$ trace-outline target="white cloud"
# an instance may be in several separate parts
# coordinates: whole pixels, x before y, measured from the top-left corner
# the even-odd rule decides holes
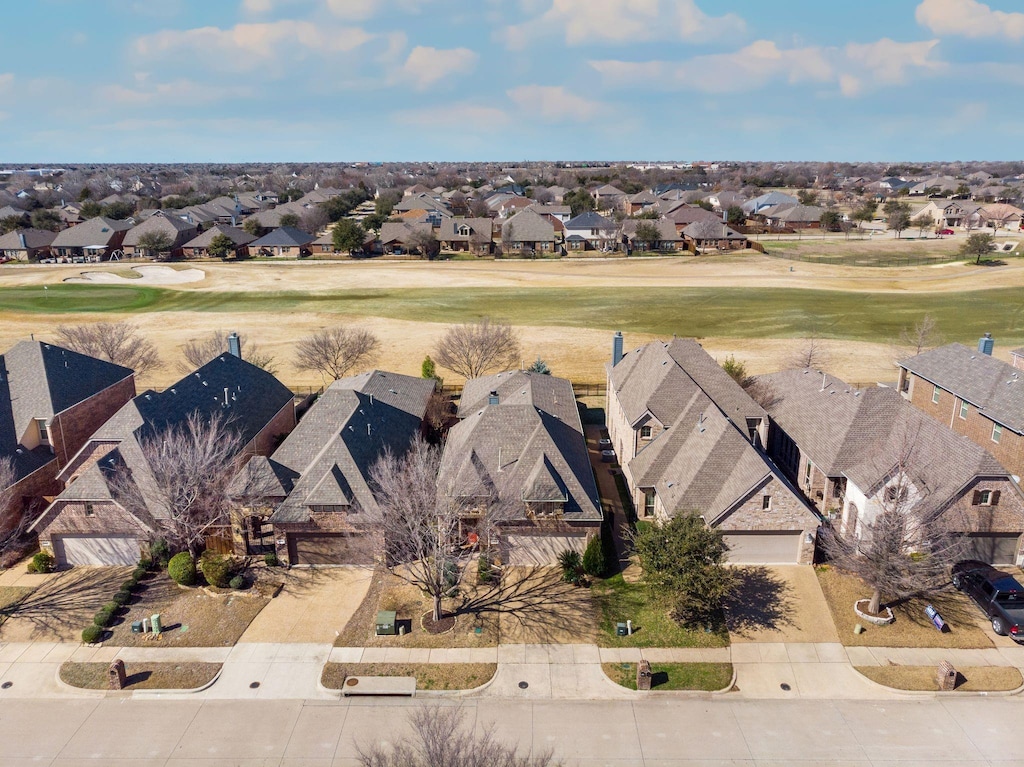
[[[499,108],[465,102],[459,102],[451,104],[434,106],[396,112],[394,116],[397,120],[425,127],[436,128],[453,124],[468,125],[495,125],[509,122],[509,115]]]
[[[700,9],[694,0],[551,0],[551,7],[541,15],[523,23],[505,28],[502,35],[509,48],[520,49],[553,31],[564,31],[565,42],[573,46],[591,43],[635,43],[660,39],[700,42],[745,32],[745,22],[738,15],[709,16]]]
[[[138,87],[130,88],[115,84],[100,87],[99,94],[104,101],[130,105],[142,105],[153,103],[164,105],[191,105],[218,102],[227,98],[249,97],[255,94],[254,88],[243,86],[219,87],[182,79],[169,82],[149,84],[147,73],[137,73],[135,79]]]
[[[943,62],[932,58],[932,53],[939,42],[938,40],[904,43],[896,42],[886,37],[876,42],[867,44],[849,43],[845,49],[845,54],[851,63],[862,67],[872,74],[877,82],[888,85],[894,85],[906,82],[909,70],[915,69],[936,70],[943,66]]]
[[[972,38],[1003,37],[1017,41],[1024,39],[1024,13],[993,10],[989,5],[973,0],[923,0],[916,9],[916,20],[935,34],[944,35],[964,36]]]
[[[246,13],[259,14],[269,13],[273,8],[273,0],[242,0],[242,8]]]
[[[0,91],[4,90],[12,85],[14,81],[14,75],[11,73],[0,73]]]
[[[453,75],[472,72],[479,58],[477,53],[467,48],[443,49],[421,46],[413,48],[401,69],[401,79],[413,83],[416,88],[425,89]]]
[[[520,110],[531,116],[535,115],[550,121],[562,121],[585,120],[595,116],[602,107],[601,103],[581,97],[570,92],[563,86],[524,85],[508,90],[507,94]]]
[[[329,10],[340,18],[345,19],[362,20],[371,17],[375,12],[380,4],[379,0],[326,0],[326,4]]]

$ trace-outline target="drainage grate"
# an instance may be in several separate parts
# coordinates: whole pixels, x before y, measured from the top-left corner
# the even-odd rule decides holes
[[[529,686],[528,682],[524,681],[519,681],[518,685],[520,689],[527,689]]]
[[[7,681],[1,684],[0,685],[0,689],[5,689],[3,690],[9,689],[13,686],[13,682],[9,681]]]
[[[257,681],[255,681],[250,683],[249,687],[251,688],[249,689],[255,689],[259,688],[261,683]]]
[[[787,683],[782,683],[781,682],[780,687],[783,691],[789,691],[791,690],[791,686]]]

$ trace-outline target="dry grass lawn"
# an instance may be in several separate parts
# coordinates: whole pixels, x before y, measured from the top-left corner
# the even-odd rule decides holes
[[[164,572],[140,583],[141,589],[134,597],[127,612],[120,615],[109,630],[112,635],[105,642],[110,645],[192,647],[233,646],[259,612],[268,604],[269,599],[256,592],[211,595],[199,588],[183,589],[170,580]],[[131,623],[160,613],[163,631],[159,638],[149,634],[132,634]]]
[[[732,680],[733,668],[731,664],[725,663],[655,663],[651,665],[652,677],[652,690],[695,690],[711,692],[722,690],[729,686]],[[636,690],[637,663],[606,663],[601,665],[605,674],[615,683],[632,690]]]
[[[842,644],[853,646],[955,648],[959,649],[988,648],[993,646],[981,623],[982,615],[975,605],[963,594],[952,590],[934,595],[927,600],[912,599],[892,608],[897,620],[886,626],[875,626],[860,620],[852,609],[856,601],[870,596],[871,590],[855,578],[828,567],[815,568]],[[928,603],[936,606],[950,630],[939,633],[923,611]],[[854,627],[859,621],[864,628],[864,633],[854,634]]]
[[[900,690],[938,692],[937,671],[936,666],[914,666],[886,665],[884,666],[855,667],[857,671],[872,680],[885,686]],[[958,669],[957,691],[1007,691],[1017,689],[1024,681],[1019,670],[1011,667],[987,666],[985,667],[969,667]]]
[[[321,681],[325,688],[336,690],[342,689],[345,678],[351,676],[393,676],[416,677],[417,689],[432,690],[466,690],[481,686],[493,677],[497,669],[497,664],[437,664],[415,663],[403,664],[389,663],[349,664],[335,663],[327,663],[323,670]]]
[[[0,588],[0,622],[6,617],[6,609],[15,604],[34,591],[35,589],[27,587],[8,586],[4,586]]]
[[[140,663],[125,663],[127,683],[124,689],[153,689],[186,690],[198,688],[210,682],[220,672],[221,664],[196,662],[170,663]],[[60,679],[67,684],[83,689],[108,690],[108,675],[109,663],[79,663],[67,662],[60,667]]]

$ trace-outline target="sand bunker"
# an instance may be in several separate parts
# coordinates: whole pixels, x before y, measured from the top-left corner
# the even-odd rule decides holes
[[[80,277],[65,278],[64,282],[73,283],[91,283],[145,285],[173,285],[198,282],[206,278],[204,270],[193,268],[178,270],[168,266],[150,265],[130,267],[130,271],[135,272],[139,277],[127,277],[122,274],[106,271],[92,271],[82,272]]]

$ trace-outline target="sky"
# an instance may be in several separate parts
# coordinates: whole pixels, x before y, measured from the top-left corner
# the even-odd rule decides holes
[[[0,163],[328,161],[635,160],[776,160],[895,161],[1020,159],[1024,105],[1024,1],[1017,0],[550,0],[35,0],[5,5],[0,64]]]

